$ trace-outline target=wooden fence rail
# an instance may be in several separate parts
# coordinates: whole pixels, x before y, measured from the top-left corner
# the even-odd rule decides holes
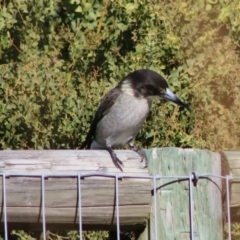
[[[119,171],[113,164],[107,151],[61,150],[44,150],[36,151],[28,150],[26,151],[4,151],[0,152],[0,171],[4,171],[7,175],[6,182],[7,208],[8,222],[18,228],[29,226],[41,228],[42,216],[42,198],[41,173],[45,173],[45,205],[46,221],[49,228],[61,225],[61,229],[78,227],[79,218],[78,213],[78,173],[80,172],[87,174],[92,172],[99,173],[114,173]],[[115,225],[115,178],[96,176],[81,178],[81,188],[82,220],[85,226],[89,228],[108,228]],[[140,226],[146,225],[149,214],[151,195],[151,183],[149,179],[122,178],[119,182],[119,200],[120,220],[123,225]],[[135,175],[148,176],[148,170],[143,168],[138,155],[131,151],[117,151],[118,156],[124,162],[124,173],[121,175]],[[0,180],[0,199],[3,199],[2,182],[2,177]]]

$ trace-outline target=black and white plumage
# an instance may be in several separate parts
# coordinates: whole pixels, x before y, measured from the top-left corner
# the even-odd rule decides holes
[[[113,150],[113,148],[123,147],[124,145],[128,144],[131,150],[135,151],[141,156],[141,160],[144,160],[147,167],[147,159],[144,152],[133,144],[133,140],[139,131],[150,111],[152,100],[155,98],[162,98],[180,105],[186,105],[169,90],[166,80],[156,72],[148,69],[143,69],[132,72],[128,75],[114,88],[108,92],[102,100],[96,112],[85,141],[82,146],[82,148],[87,147],[91,149],[106,149],[110,154],[114,164],[118,168],[122,171],[123,163],[118,158]]]

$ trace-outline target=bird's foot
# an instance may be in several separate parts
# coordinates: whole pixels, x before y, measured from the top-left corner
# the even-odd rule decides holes
[[[144,168],[147,168],[148,164],[148,160],[146,156],[145,151],[140,149],[140,148],[134,145],[132,141],[131,140],[128,144],[131,150],[134,151],[139,154],[141,158],[141,162],[143,162],[144,160],[145,164]]]
[[[122,161],[120,160],[119,159],[116,155],[114,151],[109,147],[108,146],[107,150],[109,153],[115,166],[123,172],[122,168],[124,165]]]

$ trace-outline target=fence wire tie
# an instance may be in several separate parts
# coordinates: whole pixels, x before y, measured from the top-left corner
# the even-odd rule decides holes
[[[194,187],[196,187],[199,179],[199,177],[196,172],[192,172],[192,180]]]

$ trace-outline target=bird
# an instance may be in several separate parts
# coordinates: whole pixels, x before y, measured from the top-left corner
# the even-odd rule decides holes
[[[145,152],[134,144],[134,139],[140,130],[150,111],[153,99],[164,99],[175,103],[182,106],[186,106],[186,104],[179,99],[169,88],[168,84],[164,77],[152,70],[148,69],[140,69],[130,73],[120,81],[116,87],[112,89],[103,97],[92,121],[85,140],[80,148],[97,149],[103,149],[108,151],[115,166],[123,172],[123,163],[117,156],[113,149],[124,147],[126,144],[132,150],[139,154],[141,158],[141,162],[144,161],[146,168],[148,161]]]

